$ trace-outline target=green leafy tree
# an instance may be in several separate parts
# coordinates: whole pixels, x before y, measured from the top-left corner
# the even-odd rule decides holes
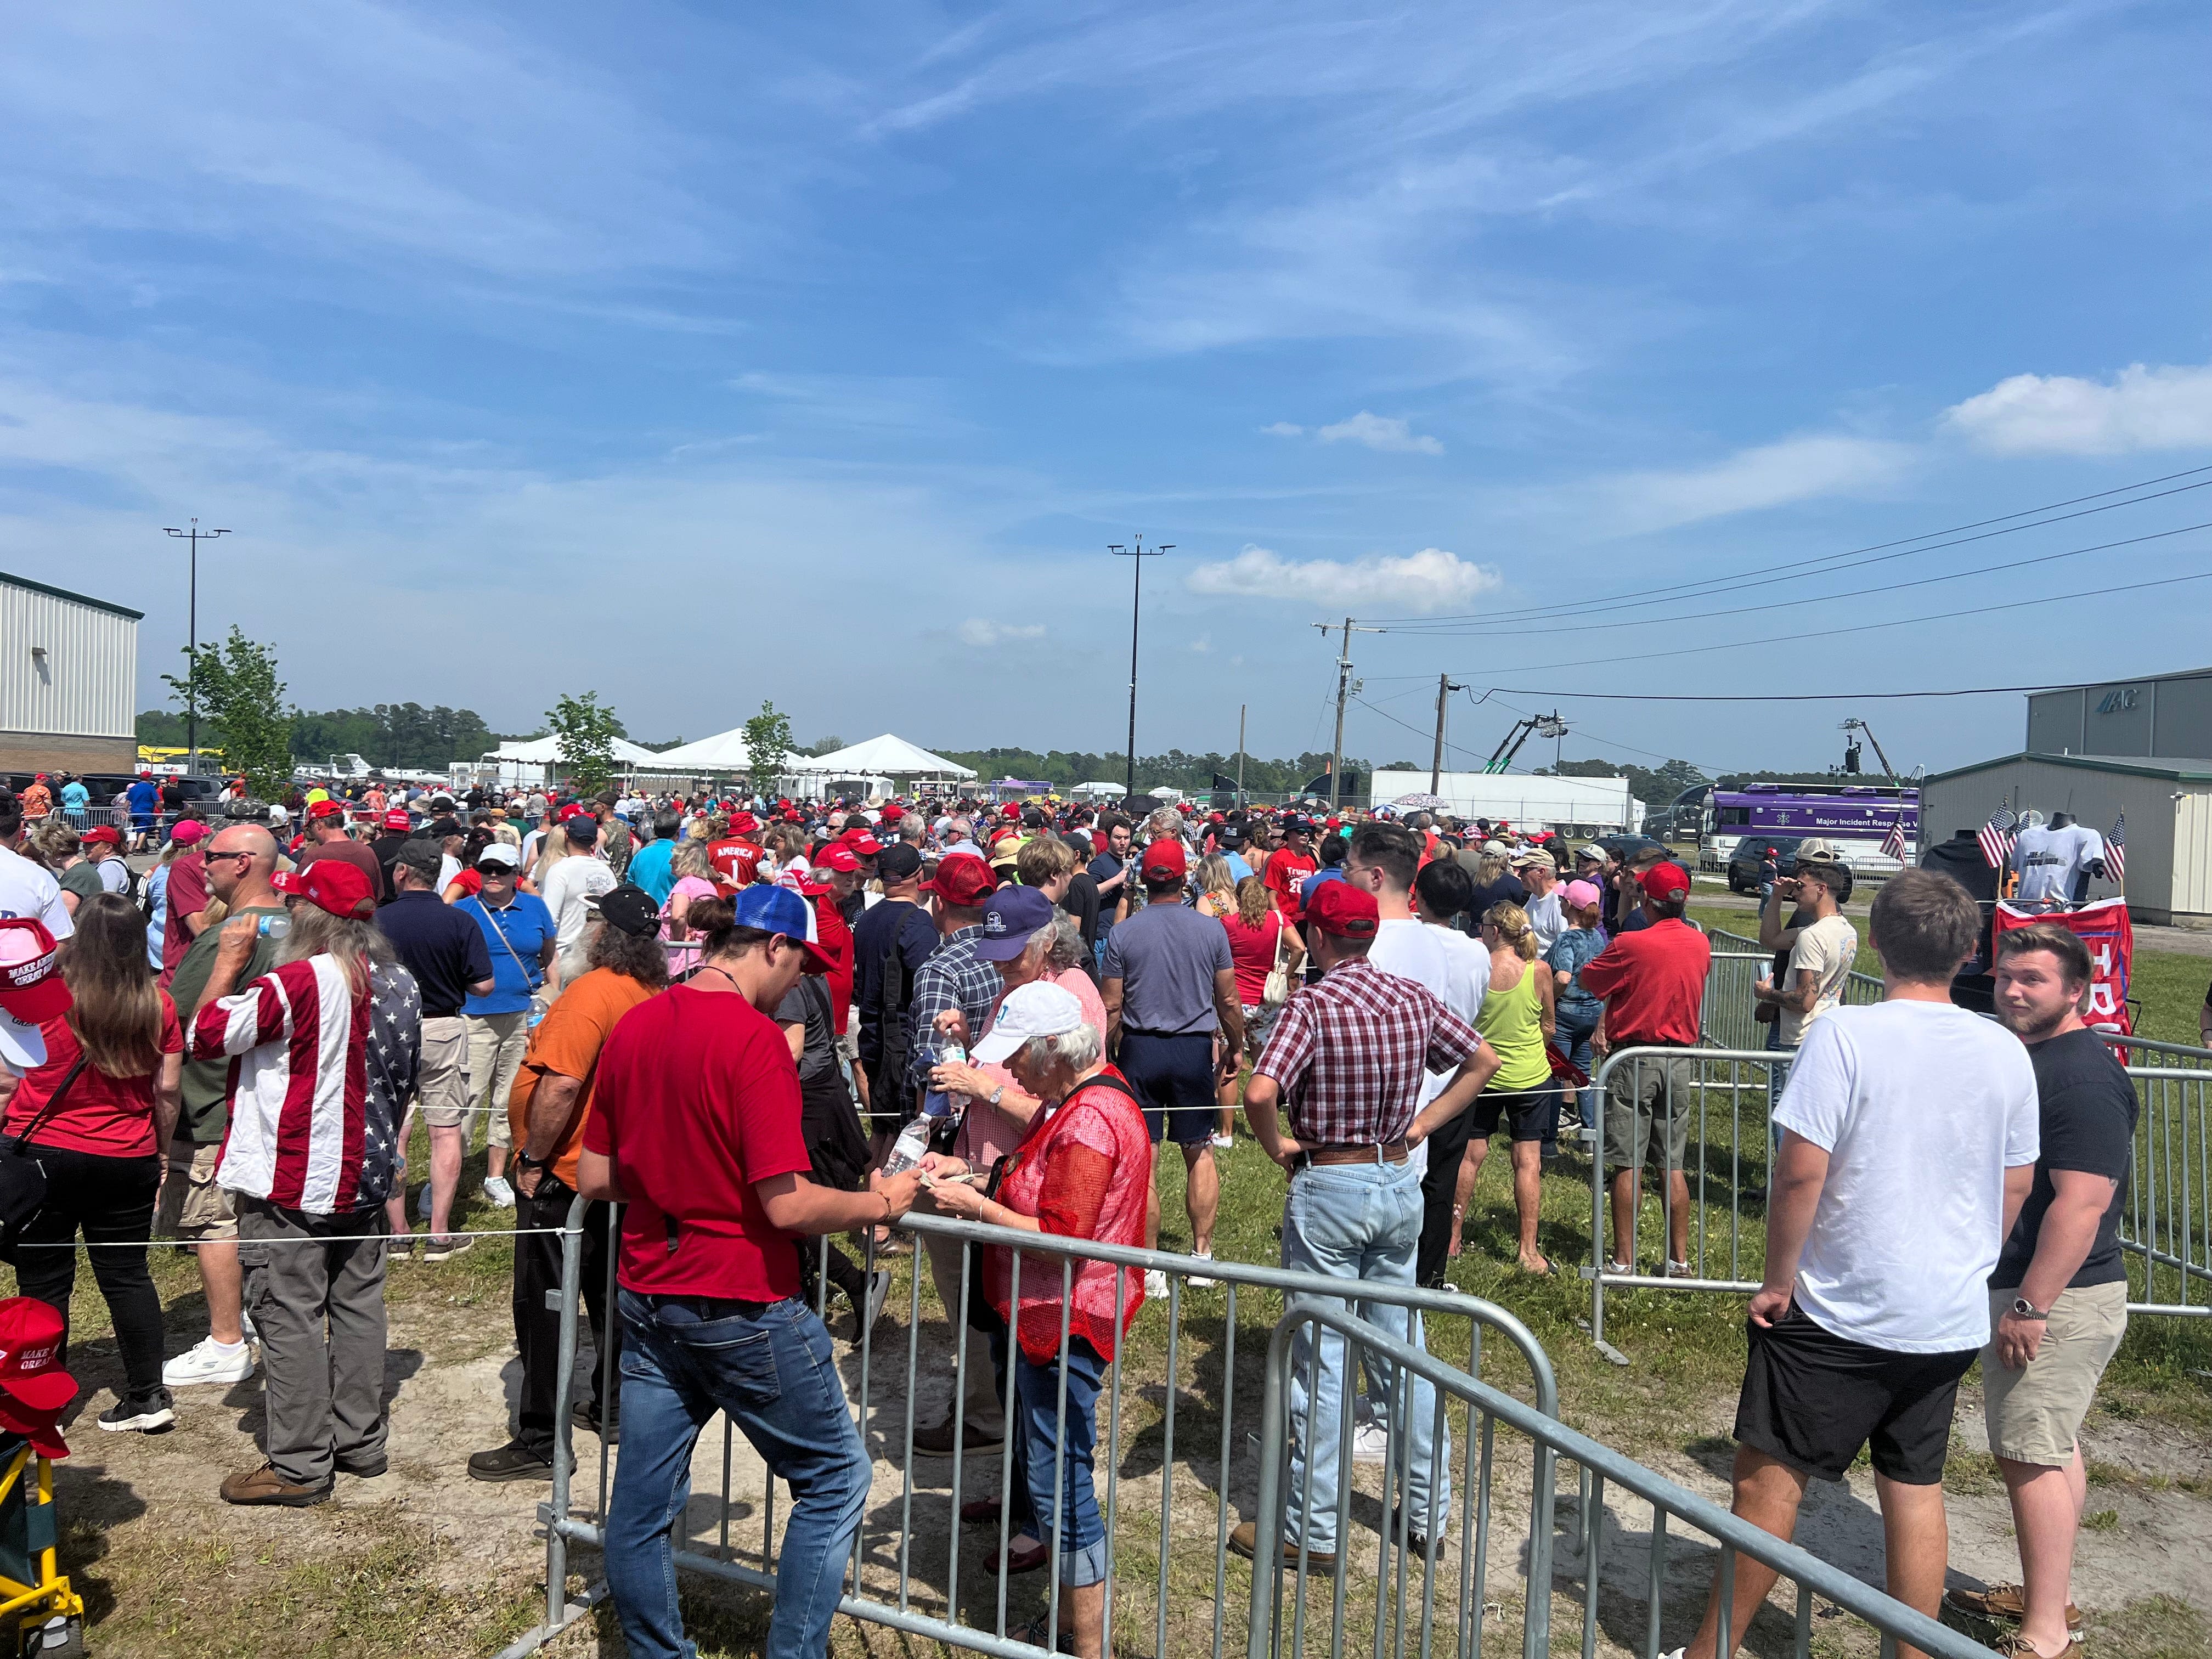
[[[744,722],[744,737],[754,788],[764,794],[772,790],[785,761],[795,748],[789,717],[775,709],[772,701],[764,701],[759,714]]]
[[[204,742],[222,749],[226,769],[244,776],[252,793],[265,799],[279,797],[291,780],[290,718],[283,707],[285,684],[278,678],[275,648],[250,641],[234,624],[225,641],[182,648],[187,660],[185,676],[162,676],[179,706],[196,706],[203,723]]]
[[[592,793],[611,784],[617,769],[611,744],[621,729],[612,709],[600,703],[595,692],[586,692],[579,696],[562,695],[546,714],[547,723],[556,740],[556,752],[572,787],[580,793]]]

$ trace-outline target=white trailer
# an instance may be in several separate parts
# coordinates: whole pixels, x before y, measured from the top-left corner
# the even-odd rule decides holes
[[[1373,775],[1370,799],[1376,805],[1385,805],[1405,795],[1433,793],[1446,803],[1442,811],[1462,819],[1504,820],[1517,827],[1553,829],[1571,836],[1638,832],[1642,827],[1644,805],[1632,795],[1626,778],[1553,777],[1520,774],[1443,772],[1432,793],[1428,771],[1377,771]]]

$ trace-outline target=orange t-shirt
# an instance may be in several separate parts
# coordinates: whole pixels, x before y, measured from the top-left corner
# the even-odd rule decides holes
[[[580,1146],[590,1108],[593,1073],[606,1038],[622,1016],[655,994],[638,981],[604,968],[592,969],[565,987],[535,1030],[510,1091],[509,1116],[514,1147],[520,1150],[527,1141],[530,1103],[540,1079],[549,1072],[580,1080],[584,1085],[568,1130],[550,1163],[552,1174],[572,1188],[576,1185]]]

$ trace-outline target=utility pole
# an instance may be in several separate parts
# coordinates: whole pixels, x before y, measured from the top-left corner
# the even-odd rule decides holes
[[[1134,562],[1134,580],[1133,584],[1132,646],[1127,746],[1125,775],[1125,799],[1133,796],[1139,629],[1140,611],[1142,559],[1146,556],[1158,556],[1171,550],[1175,544],[1163,544],[1149,550],[1143,548],[1140,534],[1133,538],[1133,547],[1109,544],[1109,551],[1119,556],[1131,556]]]
[[[199,539],[213,539],[232,532],[226,529],[200,530],[196,516],[188,520],[189,528],[164,527],[165,533],[173,538],[186,539],[190,545],[188,588],[188,631],[187,726],[188,745],[187,775],[198,775],[198,755],[197,742],[197,544]]]
[[[1382,629],[1358,627],[1351,617],[1344,618],[1338,666],[1339,670],[1334,737],[1330,774],[1332,814],[1340,810],[1342,795],[1341,775],[1344,727],[1346,702],[1360,687],[1351,678],[1352,663],[1348,654],[1349,638],[1351,632],[1381,633]],[[1315,623],[1325,637],[1330,624]]]
[[[1450,692],[1466,688],[1450,682],[1448,674],[1440,674],[1437,706],[1435,743],[1432,762],[1431,794],[1438,793],[1445,739],[1447,698]]]
[[[1240,721],[1238,747],[1237,759],[1237,805],[1241,808],[1245,805],[1243,783],[1244,773],[1244,752],[1246,738],[1246,722],[1249,705],[1240,705]]]

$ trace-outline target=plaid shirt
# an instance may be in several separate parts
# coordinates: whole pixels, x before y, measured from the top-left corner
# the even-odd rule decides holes
[[[934,1023],[939,1013],[957,1007],[963,1012],[971,1044],[981,1038],[1004,986],[994,966],[975,955],[984,930],[976,923],[951,933],[915,975],[909,1011],[909,1052],[915,1082],[926,1073],[921,1056],[935,1046]]]
[[[1421,1105],[1425,1072],[1453,1070],[1483,1046],[1480,1036],[1421,984],[1377,969],[1363,957],[1341,963],[1317,983],[1301,988],[1284,1007],[1253,1071],[1273,1079],[1281,1089],[1291,1134],[1304,1145],[1366,1146],[1402,1137]]]

